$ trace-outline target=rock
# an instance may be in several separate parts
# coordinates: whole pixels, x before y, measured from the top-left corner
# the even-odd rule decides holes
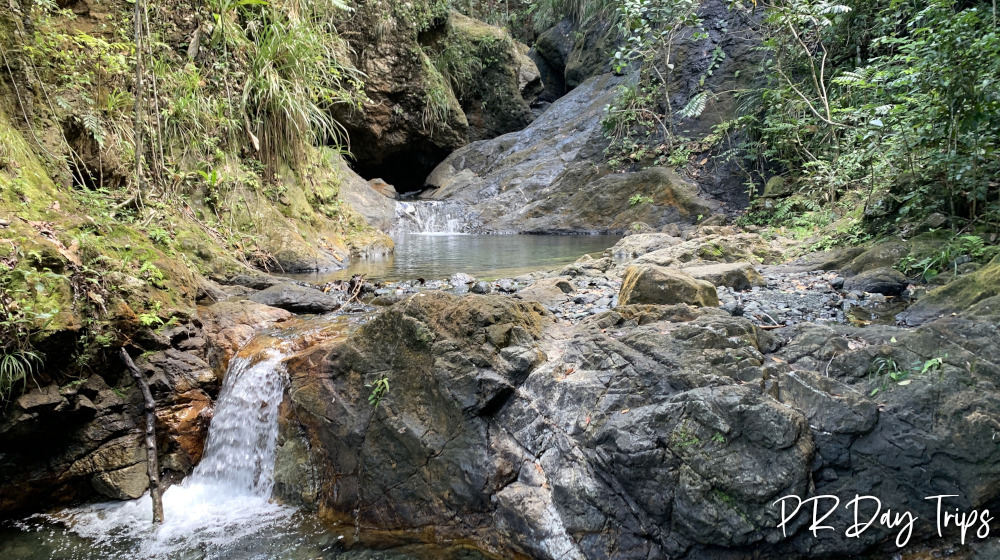
[[[61,395],[58,386],[53,384],[40,388],[34,388],[16,399],[17,406],[25,412],[31,414],[42,414],[62,409],[68,406],[69,404],[65,397]]]
[[[645,312],[657,312],[651,323],[614,338],[599,331],[591,321],[548,343],[540,337],[545,322],[536,309],[498,296],[459,297],[430,293],[403,301],[342,342],[313,348],[288,363],[291,381],[277,465],[311,465],[276,471],[282,498],[323,508],[331,518],[359,519],[370,527],[398,530],[433,527],[437,536],[477,535],[507,557],[525,553],[540,558],[601,558],[614,549],[618,558],[682,557],[685,551],[706,545],[751,549],[764,545],[777,521],[772,502],[782,495],[808,493],[815,450],[806,418],[750,386],[739,386],[722,372],[761,363],[755,329],[747,320],[730,317],[719,310],[674,306],[625,307],[609,313],[626,322]],[[385,373],[392,363],[391,389],[370,419],[365,380]],[[321,465],[324,475],[317,491],[301,474]],[[656,538],[632,538],[640,523]],[[690,326],[683,339],[670,336],[670,329]],[[705,344],[720,350],[705,358]]]
[[[643,234],[648,234],[656,232],[656,229],[644,222],[638,221],[630,223],[622,234],[627,237],[632,235]]]
[[[720,213],[716,213],[709,216],[698,222],[698,227],[713,227],[724,226],[728,223],[728,219],[725,214]]]
[[[610,249],[615,258],[622,259],[633,259],[659,249],[667,248],[682,242],[679,237],[663,233],[644,233],[631,235],[623,238]]]
[[[680,238],[682,234],[681,235],[681,230],[678,224],[672,223],[671,224],[667,224],[662,227],[660,232],[668,235],[674,237]]]
[[[619,79],[608,75],[589,80],[551,106],[547,111],[524,130],[472,145],[454,152],[428,177],[427,185],[436,189],[429,195],[433,200],[450,201],[469,205],[475,231],[502,232],[538,232],[557,233],[624,232],[631,222],[641,221],[660,227],[668,222],[692,221],[700,214],[711,214],[718,205],[700,196],[697,186],[668,169],[652,168],[625,174],[609,174],[593,162],[601,158],[607,141],[599,127],[605,105],[611,102]],[[637,194],[652,197],[653,203],[629,205],[629,198]]]
[[[529,301],[534,301],[546,306],[553,306],[568,300],[568,294],[572,294],[576,291],[572,284],[563,278],[545,278],[537,281],[533,284],[519,291],[518,296],[522,299]]]
[[[388,198],[393,199],[397,198],[397,193],[394,187],[380,178],[376,178],[368,181],[369,186],[378,193]]]
[[[787,181],[784,177],[777,175],[767,180],[763,193],[760,195],[765,198],[777,198],[789,195],[793,192],[794,186],[791,182]]]
[[[875,246],[854,258],[840,270],[847,277],[871,270],[894,267],[905,256],[909,253],[909,247],[904,243],[897,240],[891,240]]]
[[[897,296],[905,289],[909,282],[905,275],[893,268],[883,267],[882,268],[870,269],[848,278],[844,281],[843,288],[848,291],[858,291],[868,293],[874,293]]]
[[[343,104],[331,108],[351,139],[351,150],[356,160],[355,168],[364,177],[381,177],[403,192],[419,190],[423,179],[448,154],[471,141],[489,138],[523,128],[534,117],[521,94],[521,73],[525,65],[518,45],[501,29],[450,11],[447,3],[414,0],[402,12],[392,5],[372,3],[357,6],[350,17],[355,33],[345,35],[355,66],[365,75],[365,92],[370,102],[359,107]],[[439,68],[447,68],[458,58],[470,66],[443,76]]]
[[[342,159],[338,161],[338,174],[341,178],[339,196],[361,215],[368,224],[384,232],[390,229],[395,216],[395,189],[389,184],[379,180],[366,181],[356,173]]]
[[[162,457],[159,467],[182,473],[188,473],[201,459],[207,437],[209,423],[212,416],[212,402],[204,392],[192,391],[186,395],[186,401],[157,412],[158,435],[166,441],[167,445],[161,444],[160,453]]]
[[[542,81],[541,74],[536,64],[529,55],[530,49],[525,45],[518,43],[516,51],[516,56],[518,64],[518,87],[522,98],[529,106],[535,102],[544,89],[544,85]]]
[[[745,262],[724,263],[694,267],[682,268],[681,271],[696,279],[707,281],[717,287],[724,286],[739,291],[748,290],[754,286],[766,286],[767,282],[757,271],[752,264]]]
[[[108,498],[120,500],[132,500],[141,497],[148,487],[148,477],[145,462],[120,469],[97,474],[92,481],[95,490]]]
[[[691,266],[722,263],[748,262],[754,264],[767,264],[777,262],[783,258],[782,254],[771,246],[757,234],[741,233],[734,235],[712,234],[693,238],[687,241],[648,253],[637,258],[633,264],[652,264],[665,267],[676,266]]]
[[[715,287],[710,283],[703,280],[697,280],[686,274],[672,269],[650,265],[631,266],[626,269],[619,294],[619,305],[640,304],[673,304],[684,303],[701,307],[716,307],[719,303]]]
[[[454,286],[465,286],[473,284],[477,281],[473,276],[465,273],[456,273],[451,276],[449,282]]]
[[[834,379],[816,373],[804,371],[782,372],[779,377],[779,400],[803,411],[813,427],[830,433],[859,435],[870,432],[878,420],[878,409],[876,404],[857,391]]]
[[[225,371],[232,356],[260,330],[291,318],[292,314],[288,311],[246,300],[241,301],[223,302],[199,310],[199,318],[204,326],[203,330],[210,349],[207,353],[207,361],[220,377]]]
[[[251,296],[249,300],[266,305],[286,310],[296,313],[325,313],[337,310],[343,305],[343,298],[323,292],[318,289],[305,287],[290,283],[285,283],[269,288]]]
[[[1000,258],[994,258],[990,263],[975,272],[961,276],[944,286],[933,289],[902,313],[899,317],[908,325],[919,325],[938,317],[966,313],[983,318],[994,317],[1000,312],[1000,308],[993,304],[993,300],[1000,294]]]
[[[488,294],[492,292],[493,288],[491,284],[487,282],[479,281],[474,284],[470,289],[470,292],[477,294]]]

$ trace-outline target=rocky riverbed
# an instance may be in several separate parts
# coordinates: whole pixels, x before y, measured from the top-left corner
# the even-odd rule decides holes
[[[852,318],[851,310],[900,300],[915,287],[892,272],[880,248],[823,255],[779,266],[780,246],[751,233],[710,226],[680,235],[629,236],[601,258],[585,258],[560,270],[486,283],[458,275],[447,281],[388,286],[372,301],[389,307],[346,340],[313,347],[291,362],[292,387],[284,405],[283,468],[278,473],[284,498],[317,509],[328,519],[375,529],[432,532],[439,538],[470,538],[489,551],[541,558],[653,558],[841,557],[862,554],[914,556],[918,541],[933,555],[949,548],[957,532],[937,538],[930,495],[953,494],[951,506],[963,511],[990,506],[1000,497],[1000,463],[997,373],[989,351],[1000,339],[987,299],[972,310],[945,311],[934,291],[913,306],[944,316],[916,328],[895,325],[896,320]],[[911,511],[923,521],[912,526],[913,548],[892,553],[900,529],[875,524],[856,539],[842,536],[852,522],[843,506],[826,519],[835,530],[813,536],[803,515],[781,528],[776,499],[789,495],[877,496],[888,509]],[[385,378],[392,388],[376,409],[365,403],[373,381]]]
[[[263,326],[289,324],[292,313],[357,315],[350,334],[331,337],[310,334],[287,364],[291,385],[282,404],[275,488],[282,500],[317,512],[324,520],[408,540],[462,540],[500,557],[567,558],[809,558],[904,554],[903,559],[950,550],[960,535],[949,529],[937,538],[933,505],[922,498],[948,493],[951,508],[982,510],[1000,499],[999,365],[991,357],[1000,338],[990,290],[970,305],[953,296],[990,281],[997,263],[961,275],[930,292],[890,269],[900,252],[878,247],[816,255],[782,264],[782,242],[719,225],[629,236],[597,258],[587,256],[557,270],[486,282],[464,275],[377,285],[356,281],[317,286],[271,277],[240,277],[205,293],[205,299],[229,299],[200,309],[197,321],[156,334],[158,350],[138,360],[151,379],[164,432],[163,465],[181,475],[198,459],[220,374],[230,356]],[[14,511],[56,486],[65,498],[86,497],[85,485],[110,498],[132,497],[144,489],[141,458],[122,453],[132,427],[115,423],[137,400],[111,372],[69,388],[45,387],[29,391],[8,409],[3,429],[10,438],[86,414],[84,428],[53,456],[31,452],[28,443],[5,454],[4,508]],[[842,535],[852,521],[843,505],[826,522],[837,530],[811,534],[805,514],[780,527],[780,497],[834,495],[846,502],[857,494],[877,496],[887,509],[913,511],[912,546],[895,549],[899,529],[875,524],[856,539]],[[374,407],[369,395],[379,379],[390,387]]]

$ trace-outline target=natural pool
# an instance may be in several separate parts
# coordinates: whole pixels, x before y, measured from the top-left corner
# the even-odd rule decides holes
[[[379,259],[358,260],[342,271],[295,276],[302,279],[321,283],[348,278],[355,274],[361,274],[371,281],[394,281],[424,278],[428,280],[446,278],[459,271],[486,280],[516,276],[525,273],[571,263],[585,254],[599,254],[616,243],[621,237],[605,235],[580,235],[564,236],[542,235],[476,235],[454,234],[406,234],[395,237],[395,254]]]

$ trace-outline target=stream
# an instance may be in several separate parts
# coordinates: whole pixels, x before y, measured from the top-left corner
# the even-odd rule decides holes
[[[164,491],[165,523],[153,527],[149,494],[136,500],[85,505],[0,524],[0,558],[24,559],[113,560],[153,559],[200,560],[246,559],[265,560],[347,559],[416,560],[430,559],[481,560],[487,557],[468,547],[431,545],[379,546],[379,537],[357,534],[354,527],[325,527],[313,513],[276,503],[271,498],[276,447],[278,409],[288,382],[284,361],[293,350],[292,338],[302,333],[260,333],[230,361],[208,434],[204,457],[188,478]],[[296,275],[300,279],[323,283],[360,274],[377,281],[447,277],[459,271],[485,279],[508,277],[571,263],[585,254],[598,254],[617,242],[618,236],[593,235],[585,236],[474,235],[455,233],[397,233],[395,255],[383,259],[358,261],[345,270],[317,275]],[[339,321],[334,315],[315,319],[329,325]]]
[[[476,560],[485,558],[471,549],[413,545],[386,551],[353,547],[354,527],[326,527],[313,514],[271,501],[278,426],[278,409],[288,381],[284,363],[291,342],[263,334],[244,347],[229,363],[208,435],[204,458],[184,481],[167,489],[163,495],[165,523],[153,526],[149,493],[137,500],[100,503],[43,514],[0,526],[0,558],[34,560],[57,558],[71,560],[202,560],[245,559],[249,560],[364,559],[399,560],[441,558]]]

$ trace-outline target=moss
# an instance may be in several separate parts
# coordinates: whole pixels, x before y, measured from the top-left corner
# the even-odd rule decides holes
[[[939,313],[963,311],[988,298],[1000,295],[1000,257],[996,257],[988,265],[973,273],[962,276],[946,285],[931,291],[912,308],[910,312],[928,310],[940,310]]]

